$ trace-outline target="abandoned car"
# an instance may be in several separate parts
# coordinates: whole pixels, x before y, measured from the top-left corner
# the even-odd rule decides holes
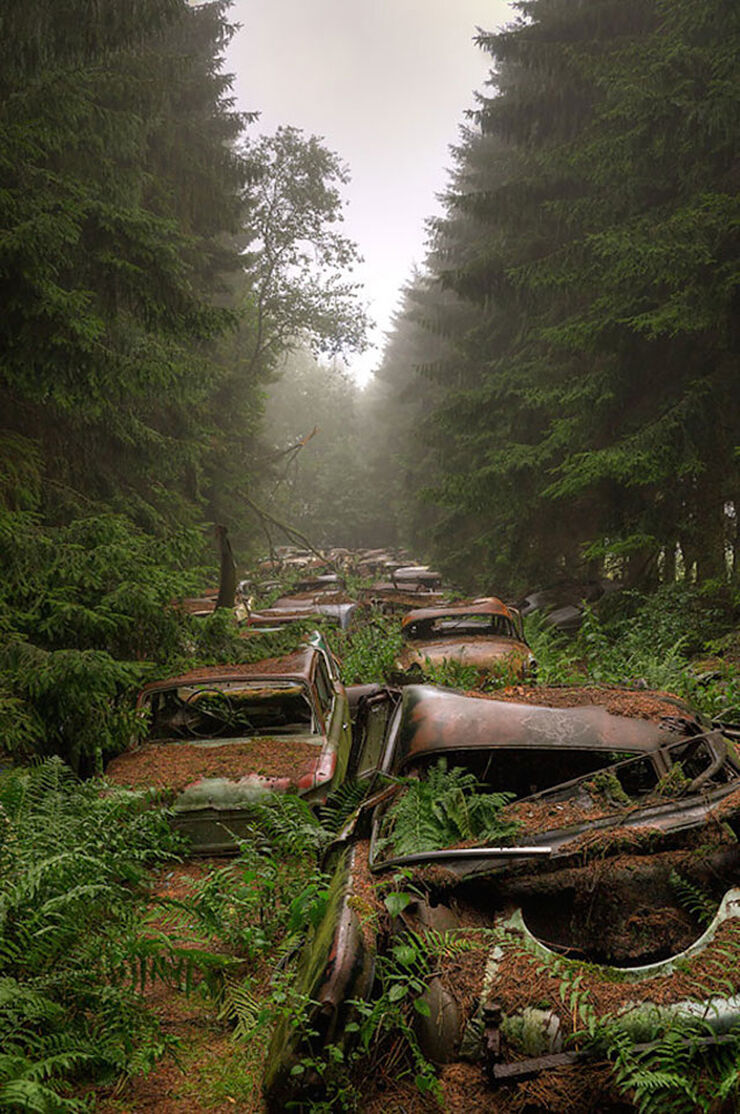
[[[373,693],[365,703],[350,765],[353,776],[371,776],[371,793],[328,852],[334,874],[325,916],[306,946],[299,967],[300,990],[309,1004],[302,1027],[280,1026],[272,1043],[265,1089],[271,1111],[321,1093],[321,1072],[314,1067],[330,1045],[350,1056],[370,1010],[360,1008],[390,984],[417,989],[391,992],[406,999],[419,1050],[438,1067],[440,1087],[465,1085],[467,1109],[486,1110],[492,1088],[505,1084],[525,1088],[542,1073],[580,1062],[587,1075],[594,1055],[582,1033],[584,1018],[611,1019],[636,1042],[648,1040],[667,1023],[703,1019],[710,1044],[740,1022],[740,965],[728,970],[728,949],[740,950],[740,766],[732,743],[678,700],[662,694],[591,690],[556,708],[463,694],[426,685]],[[608,1103],[609,1072],[588,1084],[607,1088],[593,1110],[625,1109]]]
[[[431,569],[426,565],[406,565],[390,570],[390,578],[395,587],[410,590],[427,590],[432,591],[440,589],[442,585],[442,577],[440,573]]]
[[[343,630],[349,629],[356,615],[359,605],[341,592],[320,594],[304,593],[280,597],[268,608],[263,608],[251,611],[247,621],[247,629],[251,632],[267,633],[281,630],[293,624],[311,620],[326,622]]]
[[[534,672],[536,665],[534,657],[525,639],[519,614],[494,596],[465,603],[412,610],[401,623],[405,645],[396,664],[399,671],[422,673],[427,665],[438,666],[445,662],[454,662],[477,669],[482,674],[509,669],[513,676],[523,677]]]
[[[313,804],[322,803],[343,778],[350,754],[351,734],[348,700],[333,657],[318,634],[308,645],[290,656],[249,664],[212,666],[152,683],[140,693],[136,707],[148,720],[147,738],[110,761],[105,773],[115,784],[132,788],[156,787],[173,806],[173,826],[188,836],[193,852],[208,854],[234,850],[235,840],[249,831],[251,803],[270,792],[296,792]]]
[[[206,618],[215,614],[219,592],[217,588],[206,592],[201,597],[190,597],[176,601],[176,605],[179,610],[198,619]],[[235,622],[240,625],[246,622],[248,618],[248,608],[243,599],[237,597],[231,609]]]

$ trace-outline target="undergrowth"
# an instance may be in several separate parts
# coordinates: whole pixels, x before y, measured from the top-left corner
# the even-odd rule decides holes
[[[546,618],[537,613],[524,619],[526,635],[538,663],[537,682],[545,684],[604,684],[663,690],[682,697],[706,716],[730,722],[740,722],[740,672],[733,658],[721,656],[736,643],[720,633],[732,618],[725,612],[724,619],[716,606],[703,605],[700,592],[676,585],[646,597],[636,593],[623,593],[620,607],[611,602],[611,616],[605,618],[598,609],[586,609],[583,622],[576,636],[569,638],[548,625]],[[710,657],[711,668],[693,663],[696,655],[702,652]]]
[[[342,678],[345,684],[364,683],[385,683],[393,673],[403,645],[400,621],[373,613],[366,622],[346,632],[333,632],[330,636],[330,643],[340,659]]]
[[[79,783],[57,758],[38,766],[3,774],[0,785],[0,1109],[77,1112],[86,1104],[70,1095],[71,1083],[87,1078],[112,1081],[121,1076],[148,1070],[170,1043],[141,996],[142,985],[153,977],[181,979],[197,959],[146,928],[148,867],[181,850],[161,811],[143,808],[137,794],[105,795],[97,782]]]
[[[380,848],[387,857],[399,856],[451,847],[464,841],[507,841],[519,830],[518,822],[501,820],[500,811],[513,798],[514,794],[485,792],[471,772],[458,767],[448,770],[446,760],[441,758],[435,766],[430,766],[422,777],[405,779],[403,789],[386,814]]]

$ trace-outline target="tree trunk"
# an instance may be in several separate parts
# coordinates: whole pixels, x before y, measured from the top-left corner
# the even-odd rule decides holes
[[[657,579],[657,562],[659,553],[657,549],[645,548],[630,554],[625,563],[625,587],[630,588],[638,587],[643,588],[653,586]]]
[[[697,515],[700,526],[697,542],[697,584],[712,579],[716,579],[727,582],[727,569],[725,551],[725,522],[724,503],[715,486],[706,481],[701,485]]]
[[[672,541],[666,545],[663,551],[663,582],[667,584],[671,584],[675,583],[676,577],[676,542]]]
[[[235,604],[236,586],[236,566],[226,526],[216,525],[217,542],[220,553],[220,576],[219,591],[215,608],[233,608]]]

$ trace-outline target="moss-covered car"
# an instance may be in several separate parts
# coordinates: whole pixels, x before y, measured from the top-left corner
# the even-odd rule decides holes
[[[194,852],[211,854],[235,849],[235,841],[250,829],[250,803],[270,792],[296,792],[313,804],[319,804],[344,780],[351,747],[351,729],[348,699],[334,658],[318,634],[309,645],[288,656],[247,664],[209,666],[147,685],[138,696],[138,708],[148,721],[147,738],[109,762],[106,773],[114,783],[131,788],[156,787],[173,808],[173,825],[187,835]]]
[[[740,911],[740,769],[730,740],[667,694],[594,690],[559,690],[560,707],[484,698],[427,686],[410,686],[370,697],[356,742],[354,770],[379,769],[373,792],[331,850],[334,874],[327,914],[303,954],[298,988],[309,1004],[301,1025],[280,1027],[272,1046],[266,1082],[270,1110],[321,1092],[323,1076],[316,1066],[332,1045],[347,1057],[368,1016],[357,1004],[387,992],[389,973],[403,985],[403,957],[408,956],[409,1017],[420,1052],[437,1066],[441,1088],[463,1087],[469,1106],[452,1103],[449,1109],[499,1109],[489,1094],[503,1084],[525,1089],[546,1072],[560,1072],[581,1061],[579,1072],[592,1072],[593,1049],[580,1031],[614,1018],[631,1042],[647,1042],[670,1022],[703,1022],[710,1043],[740,1024],[740,962]],[[603,1070],[589,1084],[604,1090],[594,1110],[625,1109],[609,1103],[613,1079]]]

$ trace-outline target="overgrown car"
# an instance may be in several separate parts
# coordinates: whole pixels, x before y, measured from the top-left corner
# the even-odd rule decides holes
[[[137,708],[148,719],[148,737],[108,763],[106,774],[116,784],[133,788],[153,787],[161,790],[174,809],[173,825],[189,837],[192,849],[200,854],[233,850],[236,840],[250,829],[250,803],[271,792],[295,792],[313,804],[320,804],[344,778],[352,743],[348,700],[334,658],[318,634],[301,650],[289,656],[245,665],[211,666],[147,685],[138,697]]]
[[[190,597],[176,601],[176,605],[179,610],[198,619],[208,618],[215,613],[218,597],[218,588],[205,592],[201,597]],[[237,598],[230,610],[236,623],[241,625],[248,620],[248,608],[243,599]]]
[[[262,633],[276,632],[291,625],[309,620],[329,622],[343,630],[349,629],[356,614],[359,605],[342,593],[318,594],[307,593],[281,597],[268,608],[262,608],[250,611],[247,621],[247,630]]]
[[[514,677],[521,677],[533,673],[536,666],[534,657],[525,639],[520,615],[494,596],[464,603],[413,610],[403,618],[402,629],[405,645],[397,663],[400,672],[423,672],[426,665],[439,666],[447,661],[476,668],[482,675],[508,669]]]
[[[720,1041],[740,1020],[740,856],[740,767],[732,743],[677,699],[661,694],[592,690],[572,692],[571,706],[547,707],[468,695],[427,685],[372,695],[349,767],[354,776],[378,772],[375,790],[330,850],[334,871],[327,911],[302,957],[298,987],[308,1004],[302,1026],[280,1026],[272,1045],[265,1090],[272,1110],[321,1090],[322,1073],[314,1068],[334,1045],[347,1060],[354,1040],[378,1039],[367,1027],[382,1011],[369,1008],[372,999],[407,1000],[406,1035],[411,1031],[416,1054],[436,1064],[449,1110],[490,1109],[490,1088],[509,1083],[523,1089],[520,1110],[539,1076],[604,1053],[604,1026],[617,1026],[626,1040],[641,1047],[668,1024],[705,1025],[699,1044]],[[607,1073],[587,1076],[596,1106],[576,1097],[562,1109],[622,1109]],[[532,1109],[552,1108],[539,1105],[546,1082],[530,1095]]]

